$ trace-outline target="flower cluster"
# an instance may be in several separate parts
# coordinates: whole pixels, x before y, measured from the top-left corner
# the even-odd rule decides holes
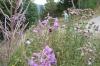
[[[58,24],[58,18],[55,18],[54,23],[54,27],[58,28],[56,27],[60,26]]]
[[[40,20],[39,19],[37,27],[33,29],[32,28],[33,32],[38,33],[36,32],[41,32],[39,31],[43,29],[43,32],[45,32],[44,29],[47,31],[51,32],[55,29],[59,27],[58,20],[58,18],[52,18],[49,13],[48,13],[46,18],[48,18],[42,21]],[[54,20],[53,25],[50,25],[50,24],[49,20],[52,19]]]
[[[24,13],[24,15],[22,14],[17,13],[16,15],[12,15],[12,19],[15,19],[15,21],[21,20],[21,22],[25,22],[26,21],[26,17]]]
[[[95,16],[94,15],[94,13],[92,9],[71,9],[69,8],[68,10],[71,15],[81,16],[81,18],[87,18]]]
[[[32,66],[55,66],[57,62],[55,56],[55,55],[51,48],[50,48],[47,44],[44,49],[41,51],[39,52],[41,53],[33,53],[32,57],[29,61],[29,65]]]
[[[87,59],[87,64],[90,65],[95,61],[96,54],[96,50],[95,45],[94,45],[89,42],[88,43],[84,45],[84,46],[77,49],[77,50],[81,50],[82,51],[81,54],[82,57],[86,57]]]
[[[87,38],[91,38],[93,35],[93,33],[99,33],[98,29],[98,25],[94,25],[96,24],[94,22],[88,23],[85,22],[81,23],[76,23],[74,26],[76,27],[74,28],[76,32],[77,32],[83,36]]]

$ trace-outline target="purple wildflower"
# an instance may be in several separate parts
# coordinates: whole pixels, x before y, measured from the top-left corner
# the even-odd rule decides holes
[[[45,61],[45,62],[42,63],[41,66],[51,66],[51,64],[50,63]]]
[[[25,22],[26,21],[26,17],[25,16],[22,18],[22,22]]]
[[[38,53],[33,53],[32,57],[33,56],[34,57],[38,57],[34,59],[33,57],[33,59],[29,61],[30,66],[47,66],[56,65],[57,62],[55,56],[54,52],[52,52],[52,50],[47,44],[44,49],[43,48],[42,52]]]
[[[50,57],[51,62],[54,62],[55,56],[55,54],[53,52]]]
[[[52,49],[48,47],[50,46],[46,45],[44,51],[47,55],[48,54],[51,53]]]
[[[39,55],[37,53],[32,53],[34,54],[31,56],[35,57]]]
[[[58,18],[55,18],[54,23],[54,27],[58,28],[56,27],[60,26],[58,24]]]
[[[59,26],[57,22],[54,22],[54,27],[58,28],[57,27]]]
[[[37,30],[39,33],[41,29],[39,28],[37,28]]]
[[[39,19],[38,23],[39,22],[38,26],[41,27],[44,25],[42,23]]]
[[[58,22],[58,18],[54,18],[56,19],[53,21]]]
[[[48,24],[48,22],[49,21],[45,20],[44,19],[43,24]]]
[[[32,59],[30,60],[29,61],[30,66],[33,66],[34,65],[34,61]]]
[[[40,28],[36,28],[32,31],[34,32],[36,32],[34,33],[40,32]]]
[[[38,64],[36,64],[32,59],[30,60],[29,61],[29,65],[32,66],[38,66]]]
[[[49,27],[49,32],[52,32],[53,30],[53,28],[51,27]]]
[[[39,65],[35,63],[34,66],[38,66]]]
[[[18,16],[16,15],[12,15],[12,19],[18,20]]]

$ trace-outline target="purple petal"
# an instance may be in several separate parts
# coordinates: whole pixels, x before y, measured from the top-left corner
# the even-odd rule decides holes
[[[35,57],[39,55],[37,53],[32,53],[34,54],[31,56]]]
[[[54,27],[58,27],[59,26],[57,22],[54,22]]]
[[[58,18],[55,18],[54,22],[58,22]]]
[[[34,66],[34,62],[31,58],[31,60],[29,60],[29,64],[30,66]]]

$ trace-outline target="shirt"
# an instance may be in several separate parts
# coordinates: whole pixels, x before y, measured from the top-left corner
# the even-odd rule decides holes
[[[66,12],[65,16],[65,20],[68,20],[68,14]]]

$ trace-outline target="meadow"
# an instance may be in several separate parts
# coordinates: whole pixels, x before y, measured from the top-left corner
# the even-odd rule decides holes
[[[64,25],[64,18],[62,17],[56,18],[52,18],[52,17],[48,15],[46,19],[43,21],[41,21],[39,20],[37,25],[32,25],[31,28],[30,28],[25,31],[24,30],[28,23],[25,25],[24,26],[21,22],[21,20],[24,16],[25,12],[23,12],[20,16],[18,20],[14,17],[16,24],[15,28],[12,27],[14,27],[13,22],[15,21],[11,21],[11,31],[6,28],[4,32],[8,34],[5,37],[4,41],[0,42],[0,66],[100,66],[100,38],[94,35],[96,35],[94,32],[96,31],[96,27],[94,27],[94,31],[93,33],[90,29],[94,23],[89,24],[88,30],[87,28],[86,30],[86,25],[87,25],[90,18],[93,18],[91,17],[90,17],[87,19],[82,16],[78,16],[78,18],[75,11],[72,15],[72,11],[70,14],[69,12],[69,20],[67,24],[68,25]],[[4,16],[8,19],[9,19],[5,14]],[[0,25],[1,26],[2,26],[1,22]],[[21,26],[22,24],[22,28]],[[83,12],[84,14],[84,11]]]

